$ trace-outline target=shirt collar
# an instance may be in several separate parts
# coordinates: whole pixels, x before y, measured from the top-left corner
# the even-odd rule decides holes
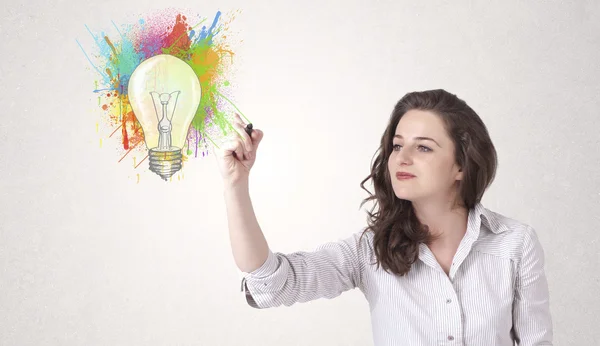
[[[478,240],[483,225],[494,234],[499,234],[507,230],[507,226],[499,220],[496,214],[484,207],[482,203],[478,202],[474,207],[470,209],[468,217],[467,230],[465,236],[468,240],[473,241]]]
[[[494,234],[499,234],[507,230],[509,228],[498,218],[497,214],[484,207],[481,203],[477,203],[474,207],[469,210],[467,228],[464,238],[461,242],[470,248],[479,237],[483,225]],[[435,266],[435,259],[429,250],[427,250],[428,246],[423,243],[419,243],[419,257],[422,261],[431,266]]]
[[[495,234],[499,234],[506,231],[508,228],[505,223],[500,220],[497,214],[484,207],[481,203],[477,203],[471,210],[469,214],[469,222],[472,218],[477,229],[479,229],[483,223],[489,230]]]
[[[507,225],[500,220],[497,214],[484,207],[482,203],[478,202],[473,208],[471,208],[468,215],[467,226],[465,237],[467,241],[472,242],[478,239],[481,232],[482,225],[485,225],[488,230],[495,234],[500,234],[508,229]],[[421,243],[420,246],[421,253],[426,246],[425,244]]]

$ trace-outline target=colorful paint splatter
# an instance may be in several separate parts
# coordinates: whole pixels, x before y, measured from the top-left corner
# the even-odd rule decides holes
[[[237,13],[233,13],[228,21],[223,21],[221,12],[217,12],[212,20],[198,16],[193,20],[191,16],[175,10],[165,10],[153,15],[147,15],[130,25],[118,25],[112,22],[110,35],[104,32],[95,33],[86,25],[87,30],[95,42],[94,52],[88,53],[78,40],[77,42],[91,66],[97,72],[98,78],[94,83],[93,91],[98,97],[98,105],[102,111],[104,123],[109,125],[110,137],[120,136],[119,145],[121,147],[118,162],[132,159],[134,169],[144,169],[140,165],[147,157],[147,149],[144,144],[143,132],[128,101],[128,81],[136,67],[146,59],[161,54],[168,54],[179,58],[188,63],[199,78],[202,91],[200,104],[192,121],[185,146],[182,151],[184,162],[190,157],[204,157],[207,153],[207,140],[212,141],[212,136],[226,135],[232,128],[228,119],[233,112],[242,113],[230,100],[226,95],[230,83],[227,77],[227,73],[233,61],[234,53],[226,42],[229,25]],[[208,130],[217,129],[216,134]]]

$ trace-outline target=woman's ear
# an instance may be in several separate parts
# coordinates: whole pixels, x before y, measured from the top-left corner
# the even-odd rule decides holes
[[[456,180],[462,180],[464,175],[463,170],[462,172],[462,168],[459,168],[456,178]]]

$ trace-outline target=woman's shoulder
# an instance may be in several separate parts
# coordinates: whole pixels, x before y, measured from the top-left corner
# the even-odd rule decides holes
[[[488,227],[490,231],[496,234],[499,234],[507,232],[510,234],[515,234],[529,232],[534,228],[531,225],[521,220],[516,218],[485,207],[483,204],[479,203],[473,210],[481,217],[482,224]]]
[[[506,251],[511,253],[511,257],[519,255],[523,248],[524,244],[528,239],[537,238],[537,230],[530,224],[513,216],[510,216],[497,211],[491,210],[480,204],[479,209],[481,217],[481,227],[484,234],[480,238],[482,245],[486,244],[499,246]]]

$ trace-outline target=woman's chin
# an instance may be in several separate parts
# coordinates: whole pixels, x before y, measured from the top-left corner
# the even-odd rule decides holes
[[[396,192],[395,194],[398,199],[410,201],[412,202],[414,198],[414,197],[412,194],[406,193],[405,192],[401,193]]]

